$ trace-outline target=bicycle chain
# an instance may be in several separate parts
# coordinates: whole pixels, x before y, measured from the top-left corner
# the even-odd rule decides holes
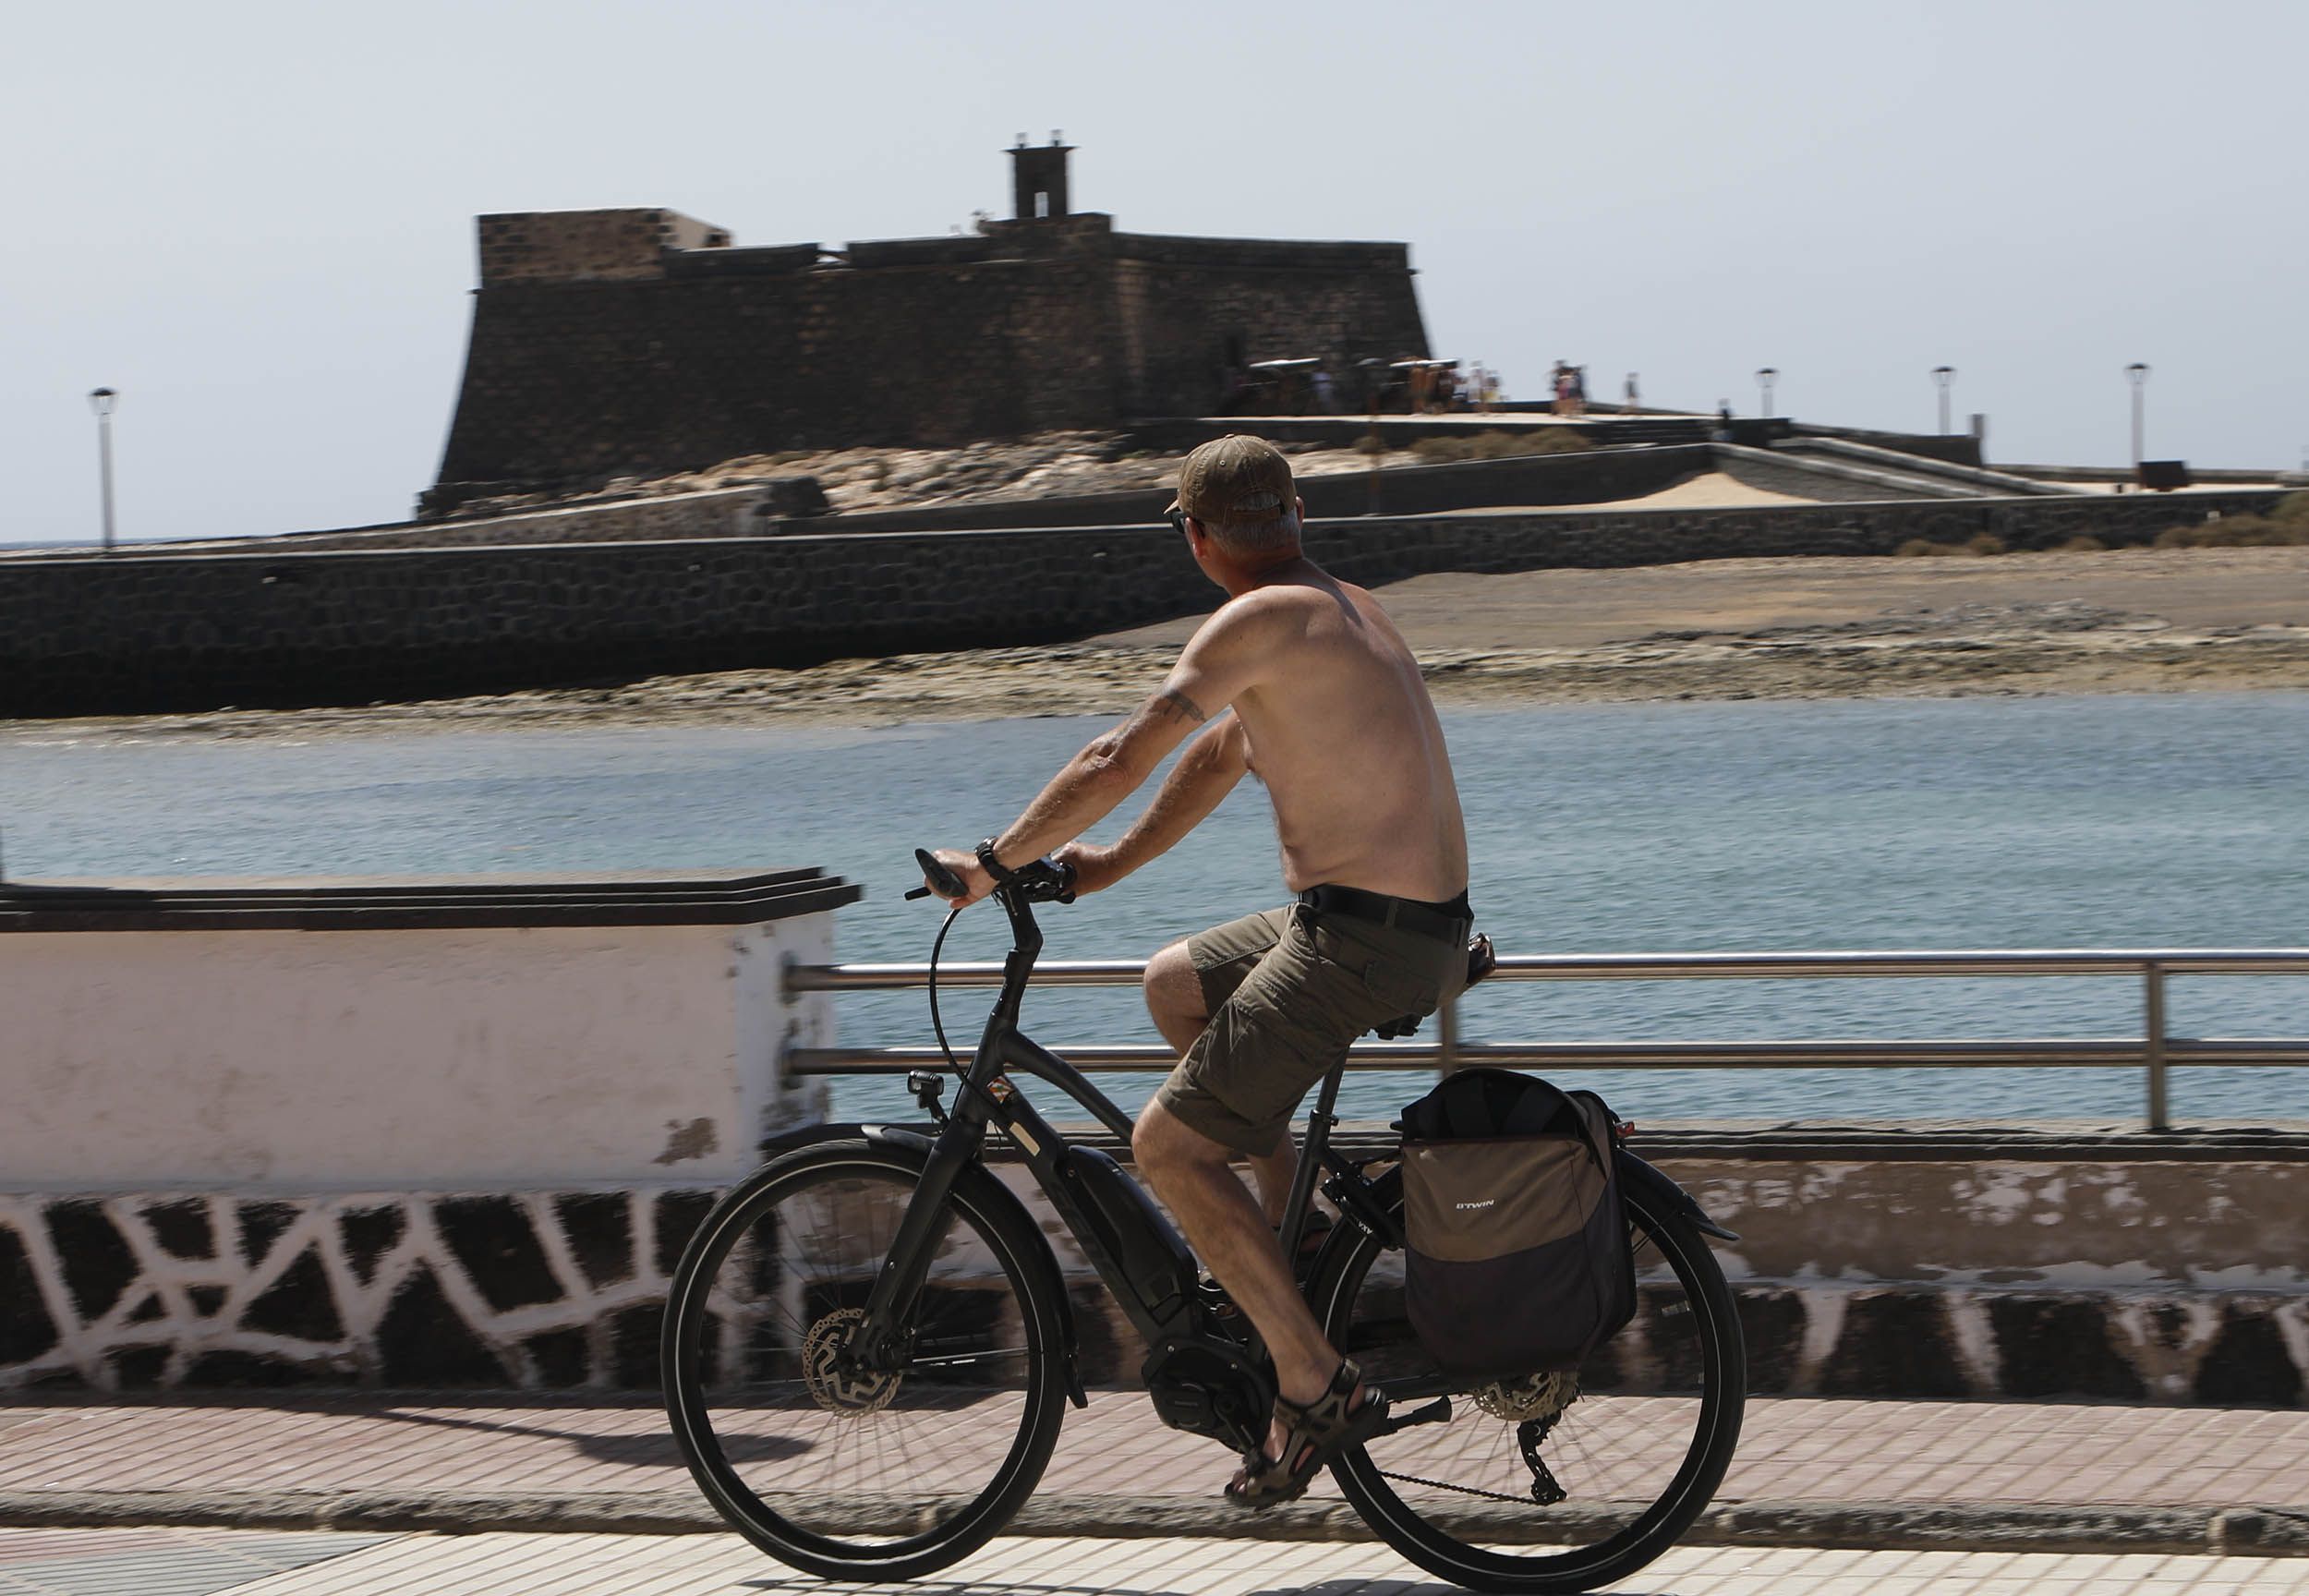
[[[1529,1496],[1520,1497],[1477,1488],[1452,1484],[1438,1481],[1384,1470],[1378,1470],[1382,1478],[1402,1482],[1426,1486],[1439,1490],[1521,1505],[1529,1505]]]

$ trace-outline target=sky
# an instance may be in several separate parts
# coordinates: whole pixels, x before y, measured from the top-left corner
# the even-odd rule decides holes
[[[1638,371],[1646,404],[1756,409],[1755,369],[1776,367],[1779,413],[1863,427],[1928,431],[1937,422],[1932,367],[1953,365],[1956,416],[1985,412],[1992,462],[2122,465],[2130,455],[2129,362],[2148,362],[2147,453],[2210,466],[2301,467],[2309,446],[2309,141],[2293,98],[2309,45],[2309,6],[2293,0],[2030,0],[1576,6],[1533,3],[1231,5],[781,4],[777,0],[402,0],[381,6],[110,2],[15,7],[0,73],[0,542],[94,540],[100,525],[97,434],[86,393],[114,387],[119,529],[124,539],[255,534],[404,519],[437,469],[459,381],[476,272],[473,217],[490,212],[663,205],[731,230],[739,246],[938,235],[1009,205],[1007,146],[1060,129],[1075,146],[1072,200],[1133,232],[1408,241],[1434,351],[1498,369],[1512,396],[1537,396],[1554,358],[1586,364],[1600,398]]]

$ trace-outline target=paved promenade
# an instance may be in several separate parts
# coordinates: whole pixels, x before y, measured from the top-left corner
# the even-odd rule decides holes
[[[655,1401],[627,1399],[581,1404],[525,1397],[318,1396],[270,1394],[133,1403],[80,1397],[0,1401],[0,1524],[23,1524],[33,1505],[133,1494],[225,1508],[377,1498],[499,1501],[513,1514],[524,1501],[658,1498],[702,1511]],[[1740,1446],[1718,1503],[1887,1504],[2216,1511],[2255,1506],[2309,1514],[2309,1410],[2244,1409],[1751,1397]],[[1218,1533],[1236,1517],[1214,1499],[1232,1462],[1218,1445],[1160,1428],[1141,1394],[1096,1392],[1088,1411],[1069,1410],[1043,1496],[1150,1496],[1207,1506]],[[1326,1477],[1317,1495],[1337,1502]]]
[[[723,1530],[688,1482],[654,1402],[268,1395],[143,1404],[81,1396],[0,1401],[0,1596],[196,1596],[290,1592],[695,1592],[840,1590],[792,1576]],[[1759,1398],[1719,1503],[1684,1547],[1623,1589],[1650,1591],[2082,1591],[2309,1590],[2309,1411]],[[1326,1479],[1306,1503],[1254,1520],[1213,1499],[1229,1462],[1218,1447],[1160,1429],[1137,1394],[1098,1394],[1089,1412],[1070,1412],[1052,1469],[1021,1529],[946,1578],[910,1589],[1229,1596],[1321,1588],[1325,1596],[1428,1584],[1363,1531]]]
[[[730,1538],[518,1534],[430,1535],[267,1534],[248,1531],[0,1531],[0,1596],[853,1596],[883,1590],[934,1596],[1372,1596],[1450,1593],[1376,1544],[1167,1539],[1016,1538],[999,1540],[945,1576],[897,1586],[831,1584],[795,1574]],[[2309,1559],[1692,1547],[1676,1549],[1613,1590],[1662,1596],[2294,1596],[2309,1591]]]

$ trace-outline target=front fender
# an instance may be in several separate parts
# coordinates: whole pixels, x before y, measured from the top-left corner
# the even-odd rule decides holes
[[[834,1122],[818,1122],[775,1133],[762,1140],[757,1148],[767,1160],[823,1141],[864,1139],[882,1144],[905,1146],[925,1154],[930,1148],[937,1128],[927,1124],[919,1127]]]
[[[760,1149],[768,1160],[821,1143],[861,1139],[876,1145],[902,1149],[925,1162],[933,1151],[937,1127],[825,1122],[797,1128],[765,1139]],[[1087,1406],[1079,1369],[1079,1338],[1074,1306],[1054,1251],[1045,1238],[1040,1265],[1047,1268],[1060,1312],[1070,1397],[1077,1408]],[[982,1164],[973,1164],[963,1168],[959,1179],[969,1183],[973,1200],[1007,1210],[1025,1232],[1042,1239],[1046,1233],[1016,1193]]]

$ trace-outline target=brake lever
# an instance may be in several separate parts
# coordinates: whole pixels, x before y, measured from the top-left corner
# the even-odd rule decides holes
[[[909,901],[936,894],[949,899],[964,897],[968,890],[966,884],[925,849],[917,848],[913,852],[925,879],[925,886],[908,891],[904,896]]]

